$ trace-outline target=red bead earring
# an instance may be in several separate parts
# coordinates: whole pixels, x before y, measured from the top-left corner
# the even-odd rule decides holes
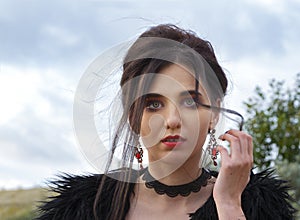
[[[216,129],[215,131],[215,129],[211,129],[209,132],[210,137],[208,145],[209,152],[211,156],[211,158],[213,161],[214,166],[217,166],[217,160],[216,162],[217,156],[220,153],[217,150],[217,142],[215,136]]]
[[[139,144],[136,148],[135,146],[135,150],[134,155],[138,162],[141,170],[142,168],[143,170],[143,164],[142,166],[143,158],[143,150]]]

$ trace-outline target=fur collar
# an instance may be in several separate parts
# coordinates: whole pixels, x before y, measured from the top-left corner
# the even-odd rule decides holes
[[[39,209],[41,215],[36,219],[40,220],[53,219],[57,220],[61,219],[84,220],[88,220],[95,219],[93,212],[94,201],[98,190],[99,185],[104,176],[103,174],[80,175],[76,176],[67,174],[62,174],[55,180],[50,182],[51,190],[57,194],[41,205]],[[286,181],[280,180],[274,175],[274,171],[269,169],[256,174],[251,174],[250,182],[248,184],[242,195],[242,207],[247,219],[253,220],[256,219],[294,219],[295,210],[290,204],[291,198],[288,193],[289,187]],[[112,178],[106,177],[104,184],[104,189],[101,194],[99,204],[101,205],[96,207],[96,211],[101,220],[106,218],[107,213],[110,211],[110,205],[113,199],[114,190],[119,181]],[[218,219],[215,203],[212,195],[203,206],[194,213],[189,214],[190,218],[194,220],[199,219]],[[134,188],[134,183],[130,184],[129,195],[125,195],[127,200],[126,214],[131,206],[129,200]],[[212,171],[212,175],[217,176],[218,173]],[[124,215],[121,219],[125,219]]]

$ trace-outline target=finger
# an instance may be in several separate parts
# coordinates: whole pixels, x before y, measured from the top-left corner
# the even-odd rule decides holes
[[[220,145],[217,146],[217,151],[220,153],[222,162],[228,161],[230,158],[229,154],[227,150],[227,149]]]
[[[249,134],[248,143],[249,147],[248,148],[248,153],[249,155],[253,155],[253,141],[251,136]]]
[[[241,131],[237,132],[237,136],[238,134],[237,138],[239,139],[240,143],[240,147],[241,155],[242,157],[247,156],[248,156],[248,150],[249,146],[248,143],[248,139],[247,134],[246,134],[243,132],[239,132]]]
[[[246,133],[238,130],[229,130],[229,131],[225,133],[233,136],[237,138],[239,138],[238,139],[240,143],[238,147],[241,153],[243,154],[247,154],[248,157],[251,153],[251,155],[253,154],[253,150],[252,137]]]
[[[230,143],[231,155],[240,155],[242,152],[241,145],[239,137],[235,133],[234,135],[233,130],[229,130],[224,134],[219,137],[221,140],[225,141],[225,140],[229,142]]]
[[[248,148],[248,153],[250,157],[251,165],[252,168],[253,166],[254,161],[253,150],[253,143],[251,135],[250,138],[248,140],[249,147]]]
[[[253,154],[253,150],[252,137],[248,134],[244,132],[240,131],[232,131],[232,134],[237,136],[240,141],[241,156],[247,160],[252,160]]]
[[[234,154],[234,152],[232,156],[235,160],[236,158],[240,160],[243,159],[244,164],[252,168],[253,164],[253,146],[252,137],[248,134],[244,132],[236,130],[230,130],[228,133],[238,138],[240,142],[240,147],[241,153],[239,154]]]

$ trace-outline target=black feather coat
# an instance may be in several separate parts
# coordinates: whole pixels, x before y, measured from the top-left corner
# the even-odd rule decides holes
[[[99,174],[97,175],[81,176],[63,175],[57,180],[52,182],[53,185],[52,190],[59,195],[50,198],[51,200],[43,204],[40,208],[40,216],[36,219],[41,220],[59,220],[63,219],[68,220],[90,220],[95,219],[93,213],[93,207],[98,188],[103,175]],[[291,198],[287,192],[289,188],[286,181],[280,180],[274,176],[272,171],[267,170],[257,174],[251,174],[250,182],[248,184],[242,195],[242,207],[247,219],[252,220],[266,220],[271,219],[273,220],[294,219],[295,210],[289,203]],[[106,216],[110,209],[110,205],[112,201],[114,189],[119,180],[111,178],[106,178],[104,188],[100,197],[100,205],[97,209],[98,216],[102,219],[107,219]],[[192,220],[200,219],[203,220],[217,220],[218,218],[215,204],[212,194],[204,205],[198,209],[195,213],[188,214]],[[134,183],[131,183],[129,192],[126,196],[126,201],[125,213],[129,212],[130,204],[130,198],[134,189]],[[212,172],[212,175],[217,176],[217,173]]]

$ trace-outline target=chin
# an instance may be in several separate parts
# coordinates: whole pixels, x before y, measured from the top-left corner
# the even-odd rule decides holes
[[[153,156],[149,157],[149,162],[151,163],[155,163],[163,165],[168,165],[173,167],[173,166],[177,168],[183,165],[191,156],[191,152],[184,152],[180,150],[177,150],[173,149],[172,151],[168,151],[160,152],[162,153],[155,155],[151,155]]]

